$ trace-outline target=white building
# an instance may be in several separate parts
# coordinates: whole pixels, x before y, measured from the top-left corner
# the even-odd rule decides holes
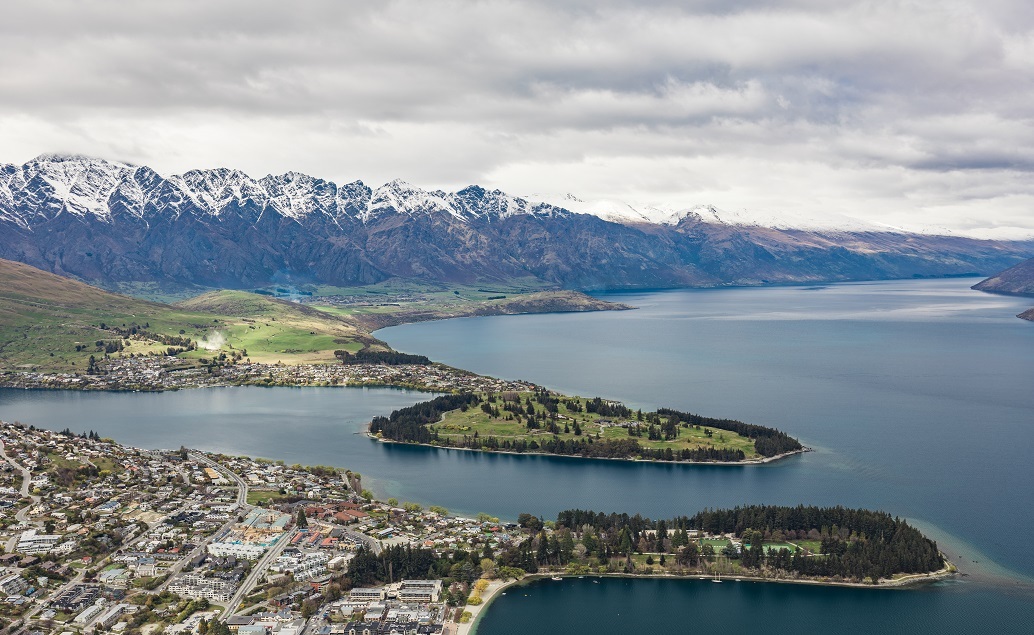
[[[16,547],[16,551],[27,554],[36,554],[49,552],[61,540],[62,536],[55,534],[38,534],[35,529],[30,529],[22,533]]]
[[[433,602],[438,602],[440,598],[442,590],[442,580],[403,580],[398,593],[398,600],[401,602],[416,602],[420,603]]]
[[[329,557],[325,552],[314,552],[293,556],[280,556],[271,569],[278,571],[292,573],[296,581],[303,581],[319,577],[327,573],[327,568]]]
[[[89,623],[98,615],[104,611],[104,606],[100,604],[96,604],[85,609],[73,620],[75,624],[85,625]]]
[[[267,547],[263,545],[255,543],[221,542],[213,542],[208,545],[207,549],[209,554],[215,557],[224,557],[231,556],[239,559],[256,560],[260,558],[265,552]]]
[[[214,578],[206,578],[198,574],[186,574],[174,580],[169,587],[169,591],[178,595],[196,598],[205,598],[211,601],[222,602],[228,602],[236,590],[236,585],[227,581]]]
[[[94,628],[100,628],[105,629],[114,625],[122,615],[131,611],[135,611],[137,607],[127,604],[118,604],[108,609],[98,617],[94,624]]]
[[[352,601],[367,602],[372,601],[379,602],[387,599],[387,592],[385,587],[378,587],[376,588],[354,588],[349,591],[349,599]]]

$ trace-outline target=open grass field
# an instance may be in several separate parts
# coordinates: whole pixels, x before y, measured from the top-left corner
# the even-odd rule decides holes
[[[17,263],[0,260],[0,370],[39,370],[49,372],[85,372],[91,354],[100,359],[105,353],[105,346],[117,342],[123,348],[112,355],[154,355],[168,350],[170,339],[190,339],[198,344],[198,350],[180,354],[185,360],[193,360],[246,350],[252,361],[293,363],[334,362],[333,350],[341,349],[355,351],[364,347],[387,349],[354,321],[289,302],[243,291],[217,291],[172,305],[123,296]],[[127,330],[137,329],[131,336]]]
[[[209,293],[177,303],[176,307],[221,316],[221,326],[212,328],[199,340],[211,344],[224,344],[239,350],[246,350],[251,361],[295,363],[334,362],[333,351],[339,349],[354,352],[364,348],[387,350],[386,346],[371,336],[353,321],[299,304],[275,299],[245,291],[227,291]],[[209,356],[211,351],[199,350],[186,354],[187,358]]]
[[[748,460],[758,457],[753,440],[725,430],[679,425],[675,427],[676,437],[669,439],[650,439],[647,434],[650,426],[660,429],[668,420],[653,413],[642,413],[642,422],[636,414],[629,418],[603,417],[587,410],[588,398],[560,398],[557,406],[556,435],[565,440],[582,439],[589,435],[597,439],[623,439],[634,438],[645,448],[658,449],[671,448],[673,452],[713,447],[719,449],[742,450]],[[554,434],[549,428],[552,419],[545,405],[537,402],[531,392],[510,396],[512,406],[519,402],[523,415],[505,410],[503,396],[481,394],[485,398],[494,397],[497,401],[492,405],[499,415],[490,414],[479,408],[471,408],[466,411],[456,410],[446,413],[441,421],[430,426],[443,438],[458,440],[477,433],[480,438],[494,437],[500,440],[543,440],[552,438]],[[538,429],[528,429],[528,419],[537,419]],[[629,427],[642,436],[631,437]]]
[[[270,501],[275,502],[286,497],[273,490],[259,490],[249,489],[247,496],[247,504],[252,505],[262,505]]]

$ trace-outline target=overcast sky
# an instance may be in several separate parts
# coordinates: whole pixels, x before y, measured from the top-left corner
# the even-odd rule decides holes
[[[1010,227],[1034,230],[1034,13],[1028,0],[775,1],[729,0],[669,1],[552,0],[548,2],[455,1],[369,2],[98,2],[34,0],[4,3],[0,21],[0,162],[22,163],[43,152],[78,152],[151,166],[166,175],[201,167],[237,167],[256,177],[295,170],[341,182],[360,179],[375,186],[397,177],[426,188],[456,189],[475,182],[517,194],[572,192],[584,199],[611,198],[678,206],[708,203],[731,210],[846,214],[889,224],[942,226],[980,235],[1007,235]]]

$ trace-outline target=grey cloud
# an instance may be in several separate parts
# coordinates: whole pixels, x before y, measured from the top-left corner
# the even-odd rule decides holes
[[[682,198],[736,190],[754,205],[768,193],[734,185],[726,170],[765,162],[783,182],[763,182],[784,205],[820,205],[804,195],[796,203],[790,193],[804,190],[816,165],[830,166],[867,184],[867,203],[845,176],[821,193],[828,205],[861,210],[894,200],[901,214],[922,215],[934,198],[923,174],[972,172],[1004,185],[993,201],[1030,193],[1008,175],[1029,173],[1034,165],[1029,96],[1034,88],[1034,16],[1023,1],[831,2],[817,0],[500,2],[488,1],[349,3],[322,1],[295,3],[246,1],[135,3],[42,0],[7,4],[0,26],[0,143],[33,153],[59,149],[119,154],[172,172],[202,165],[238,165],[255,172],[300,169],[337,179],[399,176],[433,186],[487,179],[506,190],[529,186],[537,168],[545,181],[564,173],[582,196],[622,196],[612,175],[619,166],[654,171],[627,179]]]

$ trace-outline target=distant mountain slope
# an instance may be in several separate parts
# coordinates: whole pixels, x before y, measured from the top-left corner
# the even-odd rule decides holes
[[[246,288],[284,282],[361,286],[395,277],[459,283],[502,281],[532,277],[548,285],[576,289],[741,285],[953,275],[1001,270],[1034,253],[1034,244],[914,234],[856,225],[818,229],[730,222],[712,208],[680,213],[663,221],[610,222],[600,217],[473,186],[457,192],[425,191],[398,180],[373,189],[358,181],[342,185],[294,172],[257,179],[231,169],[194,170],[166,179],[148,168],[84,157],[44,155],[23,165],[0,165],[0,256],[100,284],[151,282],[225,288]]]
[[[1003,271],[977,284],[973,288],[979,290],[996,293],[1034,296],[1034,257]]]
[[[71,308],[83,311],[107,312],[114,315],[131,314],[145,315],[152,312],[165,310],[164,305],[115,294],[66,277],[55,275],[25,264],[0,259],[0,310],[6,311],[8,315],[25,314],[47,309],[61,310]]]

